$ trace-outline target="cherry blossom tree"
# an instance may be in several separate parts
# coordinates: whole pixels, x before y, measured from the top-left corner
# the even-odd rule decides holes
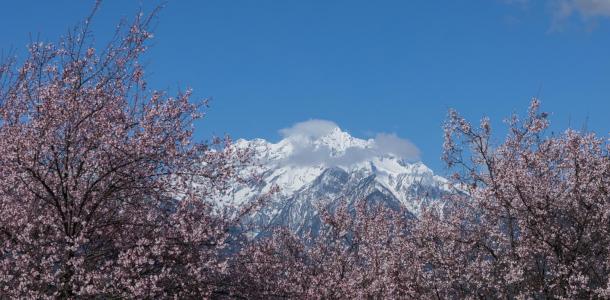
[[[323,218],[325,227],[318,236],[305,240],[283,229],[277,230],[273,236],[248,246],[236,260],[234,268],[236,275],[233,280],[238,281],[236,295],[248,298],[342,299],[354,299],[417,298],[423,294],[424,267],[418,257],[418,249],[412,248],[416,244],[409,229],[415,220],[403,210],[396,211],[380,205],[368,204],[363,200],[352,206],[343,203],[335,209],[324,209]]]
[[[172,97],[161,91],[149,91],[144,78],[144,67],[138,63],[152,34],[148,30],[156,13],[146,16],[140,13],[132,22],[119,25],[114,37],[106,47],[96,48],[89,27],[92,16],[56,43],[32,42],[26,59],[5,59],[0,68],[0,298],[60,298],[93,297],[114,298],[209,297],[225,277],[225,252],[238,218],[253,206],[246,207],[240,212],[227,215],[206,200],[223,192],[231,182],[247,179],[238,172],[250,157],[250,150],[231,147],[230,139],[203,144],[192,141],[193,122],[201,117],[201,109],[205,102],[190,102],[191,92],[186,91]]]
[[[450,167],[455,167],[454,178],[466,193],[452,195],[451,211],[436,221],[427,216],[421,226],[439,242],[431,244],[427,260],[435,271],[434,285],[447,297],[492,298],[538,298],[543,299],[566,298],[608,298],[610,230],[610,145],[606,139],[598,138],[592,133],[569,130],[557,135],[547,133],[548,114],[539,112],[539,101],[534,98],[524,121],[513,115],[508,121],[509,133],[505,141],[497,146],[492,143],[490,122],[485,117],[477,128],[451,110],[445,128],[445,159]]]

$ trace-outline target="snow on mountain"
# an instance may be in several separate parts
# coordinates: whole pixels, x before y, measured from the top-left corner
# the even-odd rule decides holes
[[[403,205],[415,216],[420,212],[421,208],[441,198],[443,194],[450,192],[451,188],[447,180],[435,174],[421,162],[413,162],[417,157],[419,151],[412,144],[393,135],[382,135],[366,140],[353,137],[329,121],[329,124],[314,124],[318,130],[310,130],[306,127],[286,132],[284,138],[275,144],[261,139],[236,141],[236,147],[253,147],[257,153],[256,159],[261,169],[262,180],[256,184],[237,187],[229,193],[224,201],[238,206],[268,191],[274,186],[279,186],[279,192],[273,195],[261,210],[249,218],[263,232],[275,226],[287,226],[296,233],[304,233],[320,228],[319,207],[332,204],[342,199],[350,203],[363,200],[383,203],[390,206]]]

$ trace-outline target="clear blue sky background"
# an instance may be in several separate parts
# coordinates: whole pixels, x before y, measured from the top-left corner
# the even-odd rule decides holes
[[[380,132],[394,133],[413,142],[421,150],[423,162],[441,173],[442,123],[448,108],[454,108],[476,121],[483,115],[491,116],[496,127],[501,127],[501,120],[513,112],[524,113],[531,97],[539,95],[543,102],[543,109],[552,113],[553,129],[558,131],[570,126],[580,128],[586,123],[588,128],[606,136],[610,128],[610,1],[601,0],[493,0],[445,1],[425,0],[403,1],[343,1],[331,0],[309,1],[250,1],[195,1],[169,1],[160,15],[153,46],[149,53],[147,74],[151,87],[162,89],[193,88],[197,97],[214,97],[207,119],[198,125],[198,139],[227,133],[234,137],[279,139],[278,130],[308,119],[331,119],[356,137],[368,137]],[[0,45],[5,51],[12,48],[22,54],[30,34],[41,36],[43,40],[54,40],[87,14],[94,1],[23,1],[0,3]],[[149,9],[159,2],[106,0],[103,4],[93,27],[100,42],[111,33],[118,19],[132,16],[139,6]]]

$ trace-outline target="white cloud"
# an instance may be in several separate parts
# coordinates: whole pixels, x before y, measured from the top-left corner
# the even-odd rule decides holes
[[[279,130],[283,137],[290,139],[293,147],[292,154],[281,162],[283,164],[288,164],[304,166],[322,165],[331,166],[346,166],[370,160],[375,157],[391,155],[410,161],[419,160],[420,150],[410,141],[399,137],[395,134],[379,133],[373,139],[369,139],[367,147],[357,146],[351,145],[339,153],[334,149],[327,145],[323,144],[317,146],[310,142],[327,135],[339,127],[335,122],[324,120],[311,120],[298,123],[288,128]]]
[[[551,2],[552,4],[552,20],[551,31],[561,31],[568,20],[575,16],[580,17],[580,20],[591,29],[595,27],[597,19],[602,18],[610,17],[610,0],[555,0]]]
[[[573,14],[577,13],[586,18],[600,16],[610,16],[610,0],[559,0],[555,12],[557,17],[568,17]]]
[[[584,23],[588,23],[602,17],[610,17],[610,0],[547,0],[546,3],[551,13],[552,20],[551,31],[560,30],[566,21],[567,20],[575,16],[579,16]],[[514,5],[518,5],[524,7],[528,7],[532,0],[502,0],[505,4]]]
[[[331,121],[315,119],[313,119],[306,121],[297,123],[292,126],[288,128],[281,129],[279,132],[284,138],[293,137],[303,137],[311,139],[315,139],[323,136],[328,134],[334,129],[338,128],[337,124]]]
[[[402,158],[411,159],[415,159],[419,158],[420,151],[413,143],[408,140],[400,138],[395,134],[378,133],[374,140],[378,151],[381,155],[382,154],[390,153]]]

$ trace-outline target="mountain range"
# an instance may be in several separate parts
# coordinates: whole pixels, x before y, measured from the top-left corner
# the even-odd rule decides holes
[[[262,139],[247,140],[241,139],[234,144],[238,147],[250,147],[255,150],[255,158],[261,179],[250,185],[241,185],[233,189],[226,196],[228,202],[238,206],[264,194],[275,187],[280,188],[264,204],[262,208],[247,218],[247,222],[256,227],[256,234],[268,234],[274,227],[283,226],[300,235],[318,232],[321,223],[320,208],[337,205],[341,201],[345,201],[350,206],[359,201],[382,204],[392,208],[405,207],[412,216],[416,217],[424,207],[436,201],[441,201],[444,194],[451,193],[451,186],[446,179],[437,175],[421,162],[414,160],[409,154],[408,147],[414,147],[399,140],[393,135],[382,135],[369,139],[355,138],[338,127],[330,126],[324,130],[313,132],[301,132],[288,134],[276,144]]]

